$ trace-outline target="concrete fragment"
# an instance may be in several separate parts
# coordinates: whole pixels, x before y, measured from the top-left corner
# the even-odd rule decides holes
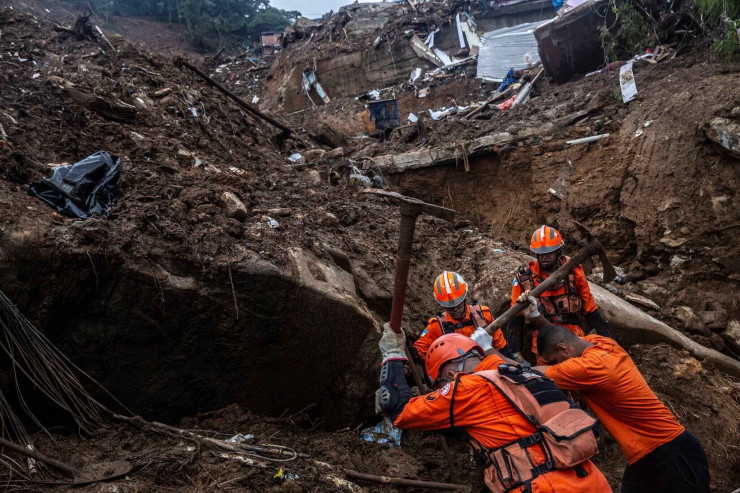
[[[705,133],[708,138],[719,145],[727,152],[740,160],[740,124],[734,122],[730,120],[722,118],[715,118],[708,123],[705,127]]]
[[[227,216],[236,219],[241,222],[246,221],[248,214],[247,209],[243,202],[232,192],[225,192],[220,196],[219,204],[224,210]]]
[[[306,173],[306,177],[309,184],[314,186],[319,185],[323,182],[322,181],[320,173],[318,170],[308,170]]]
[[[645,297],[632,293],[628,293],[624,298],[633,303],[649,309],[657,310],[661,307],[651,300]]]
[[[373,160],[383,172],[398,173],[414,169],[442,165],[452,163],[462,159],[460,143],[453,143],[438,147],[394,155],[386,155],[374,157]],[[469,158],[488,152],[495,152],[495,147],[511,143],[514,139],[511,134],[504,132],[481,137],[465,143],[466,151]]]

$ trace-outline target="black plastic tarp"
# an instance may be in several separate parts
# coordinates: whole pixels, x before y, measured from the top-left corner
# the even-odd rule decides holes
[[[29,194],[39,198],[67,217],[84,219],[90,216],[108,216],[111,208],[117,201],[116,187],[122,168],[119,156],[112,156],[103,151],[99,151],[78,162],[71,166],[62,166],[55,169],[50,177],[30,185]]]

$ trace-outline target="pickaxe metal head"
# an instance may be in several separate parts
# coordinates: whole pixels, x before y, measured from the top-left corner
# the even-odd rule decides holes
[[[602,265],[603,273],[603,281],[607,283],[613,280],[617,275],[615,270],[608,258],[603,246],[590,232],[584,225],[576,221],[572,221],[576,228],[583,236],[589,245],[593,245],[595,248],[594,254],[598,255]]]
[[[422,214],[427,214],[444,220],[450,222],[454,220],[455,214],[454,210],[428,203],[415,198],[402,195],[398,193],[384,190],[370,189],[365,189],[361,192],[376,195],[393,200],[395,202],[399,203],[402,215],[417,217]]]

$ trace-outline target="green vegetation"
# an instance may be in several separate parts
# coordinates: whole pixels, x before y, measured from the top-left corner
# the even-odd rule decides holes
[[[703,28],[710,33],[713,39],[713,49],[721,59],[727,62],[740,62],[740,0],[693,0],[693,5],[698,12],[699,18]]]
[[[99,15],[107,17],[114,15],[146,18],[157,21],[184,25],[194,46],[203,49],[213,49],[229,42],[245,42],[258,40],[261,32],[270,31],[281,31],[294,22],[301,14],[296,11],[285,11],[269,6],[269,0],[90,0],[91,5]]]
[[[615,18],[611,29],[605,25],[600,27],[600,35],[606,63],[625,58],[630,58],[636,54],[644,53],[645,49],[654,45],[656,40],[652,34],[646,21],[642,14],[635,9],[630,1],[616,2],[611,5],[611,12]]]

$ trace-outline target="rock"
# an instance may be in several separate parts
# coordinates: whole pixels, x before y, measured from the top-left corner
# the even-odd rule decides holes
[[[731,349],[736,353],[740,352],[740,322],[736,320],[731,320],[728,324],[726,328],[720,335],[727,346]]]
[[[322,224],[326,226],[337,227],[342,226],[337,216],[329,212],[325,212],[320,220]]]
[[[699,317],[704,324],[710,329],[715,332],[722,332],[727,326],[728,318],[728,314],[726,310],[720,309],[721,310],[705,311],[699,313]]]
[[[161,98],[166,96],[172,93],[173,89],[168,87],[168,88],[161,89],[155,92],[153,95],[156,98]]]
[[[708,335],[709,332],[702,322],[690,307],[686,306],[680,306],[675,309],[674,314],[682,323],[685,328],[690,332],[700,334]]]
[[[671,257],[670,264],[671,269],[676,270],[678,270],[682,268],[690,259],[685,257],[682,257],[678,255],[675,255]]]
[[[317,161],[324,157],[327,151],[320,149],[312,149],[310,150],[304,151],[303,155],[307,162],[312,162]]]
[[[654,279],[638,282],[637,285],[641,293],[647,297],[658,299],[662,299],[668,296],[669,292],[661,284],[662,284],[658,278]]]
[[[338,159],[344,157],[344,151],[343,147],[339,147],[327,152],[324,156],[324,158],[328,160]]]
[[[731,155],[740,159],[740,123],[736,123],[730,120],[722,118],[715,118],[705,126],[704,130],[707,138],[718,144],[727,152]]]
[[[321,176],[319,171],[317,170],[310,170],[308,171],[307,171],[305,176],[306,176],[308,183],[313,186],[320,185],[322,182]]]
[[[170,210],[175,214],[178,215],[187,213],[188,208],[187,207],[183,202],[177,199],[175,199],[171,202],[170,206]]]
[[[292,212],[290,208],[275,208],[267,210],[267,214],[271,216],[285,217],[290,216]]]
[[[654,276],[660,272],[660,270],[657,265],[654,262],[650,261],[645,264],[645,273],[650,276]]]
[[[670,248],[677,248],[685,244],[688,240],[685,237],[673,238],[666,236],[662,237],[659,242]]]
[[[675,365],[673,373],[673,376],[680,379],[689,380],[693,379],[696,375],[702,371],[702,366],[700,362],[691,356],[681,358],[680,362]]]
[[[660,310],[660,306],[651,300],[642,296],[632,293],[628,293],[625,297],[626,299],[634,304],[636,304],[645,308],[656,310]]]
[[[246,221],[248,214],[247,208],[237,196],[231,192],[225,192],[220,196],[219,204],[224,210],[227,216],[242,222]]]

